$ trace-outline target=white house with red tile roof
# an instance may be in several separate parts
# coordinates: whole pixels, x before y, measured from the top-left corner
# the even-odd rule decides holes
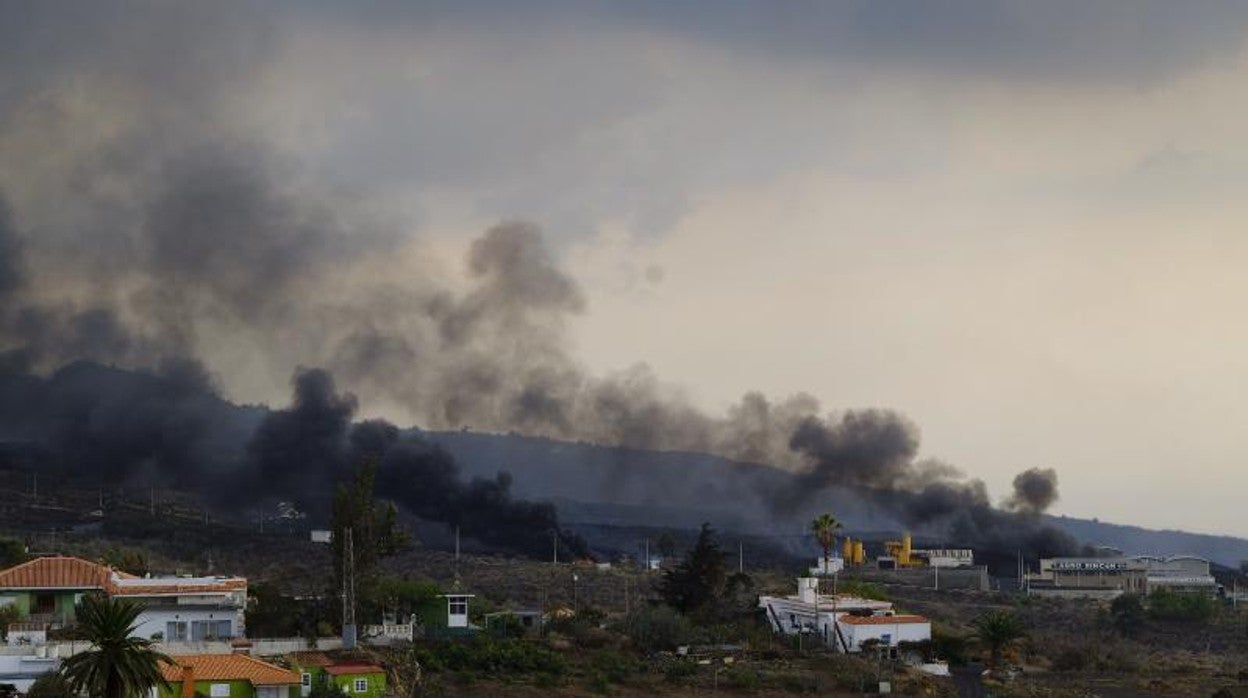
[[[845,595],[828,595],[819,592],[817,578],[799,578],[798,583],[798,594],[786,596],[760,596],[759,603],[774,631],[781,634],[806,636],[843,652],[861,652],[863,642],[874,639],[894,648],[901,642],[928,640],[931,636],[931,624],[926,618],[910,615],[898,615],[890,602]]]
[[[896,647],[901,643],[931,640],[931,622],[923,616],[908,614],[891,614],[867,616],[845,614],[838,617],[837,624],[848,652],[862,651],[864,643],[874,641],[885,647]]]

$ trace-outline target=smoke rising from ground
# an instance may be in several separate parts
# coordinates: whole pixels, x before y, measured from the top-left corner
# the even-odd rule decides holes
[[[64,41],[66,55],[40,62],[22,75],[0,70],[0,249],[0,365],[46,374],[81,358],[159,373],[145,388],[101,389],[82,367],[65,369],[43,397],[54,414],[37,424],[15,407],[10,416],[78,465],[121,480],[152,472],[217,493],[214,481],[251,483],[252,493],[305,492],[335,478],[364,444],[381,458],[378,482],[406,496],[412,510],[453,521],[460,511],[495,503],[497,516],[529,527],[548,526],[546,510],[508,501],[506,479],[455,486],[454,465],[430,448],[400,439],[384,425],[349,426],[359,406],[333,382],[370,401],[396,406],[425,428],[504,431],[641,448],[700,451],[785,467],[798,475],[793,493],[760,493],[772,501],[789,494],[806,499],[823,487],[856,486],[909,499],[898,511],[915,525],[962,526],[982,537],[1017,520],[992,508],[981,482],[961,480],[948,469],[918,463],[918,429],[894,412],[872,410],[825,414],[816,399],[803,394],[777,401],[749,392],[723,415],[706,415],[642,365],[604,376],[587,373],[569,352],[565,327],[586,309],[584,297],[534,224],[501,222],[470,243],[463,270],[441,268],[418,237],[371,206],[366,196],[315,181],[276,143],[256,142],[252,125],[233,110],[246,91],[238,81],[248,65],[262,65],[271,48],[265,18],[253,10],[213,13],[193,8],[154,7],[107,41]],[[226,393],[259,382],[274,397],[296,365],[325,367],[297,375],[294,403],[251,429],[223,418],[208,387],[210,371]],[[1051,502],[1029,485],[1015,509],[1034,514]],[[25,25],[0,30],[0,46],[23,46]],[[214,57],[200,62],[168,61],[171,41],[180,54]],[[32,24],[55,22],[32,8]]]

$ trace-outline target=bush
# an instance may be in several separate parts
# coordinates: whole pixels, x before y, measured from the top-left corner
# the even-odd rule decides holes
[[[1207,623],[1217,611],[1213,601],[1208,595],[1200,593],[1179,593],[1162,588],[1151,592],[1148,597],[1148,613],[1153,619],[1191,623]]]
[[[679,661],[667,667],[664,671],[664,680],[670,683],[680,683],[698,673],[698,668],[696,664],[686,661]]]
[[[567,663],[560,654],[539,645],[523,641],[511,640],[499,640],[486,637],[478,637],[467,641],[452,641],[428,644],[413,649],[413,655],[423,668],[431,672],[453,671],[463,673],[509,674],[513,675],[536,674],[563,676],[567,670]]]
[[[609,683],[624,683],[630,676],[639,672],[640,668],[637,662],[631,658],[618,652],[610,650],[600,650],[591,655],[589,663],[594,672],[600,675]]]
[[[1057,671],[1066,671],[1077,672],[1086,670],[1091,663],[1091,655],[1087,647],[1067,646],[1058,650],[1052,660],[1052,670]]]
[[[859,580],[848,579],[840,582],[837,589],[838,593],[868,599],[887,601],[891,600],[886,590],[880,585],[865,581]]]
[[[629,615],[624,621],[621,629],[642,650],[649,653],[674,650],[678,646],[689,643],[695,638],[695,631],[689,619],[667,606],[652,606],[642,608]]]
[[[726,682],[730,687],[741,690],[757,690],[761,685],[761,680],[757,672],[748,669],[735,667],[725,672],[724,677]]]

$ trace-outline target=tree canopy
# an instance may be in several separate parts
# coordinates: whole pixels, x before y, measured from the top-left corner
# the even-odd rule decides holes
[[[133,602],[93,594],[83,598],[77,609],[78,627],[94,647],[66,659],[59,670],[73,694],[82,693],[103,698],[140,698],[149,694],[152,687],[169,688],[161,672],[161,663],[174,663],[171,658],[153,649],[150,640],[132,636],[141,607]]]
[[[680,612],[695,616],[711,612],[723,595],[727,580],[727,570],[723,553],[714,537],[714,532],[708,524],[703,523],[695,545],[687,552],[683,561],[674,568],[666,571],[660,585],[660,592],[665,602]]]

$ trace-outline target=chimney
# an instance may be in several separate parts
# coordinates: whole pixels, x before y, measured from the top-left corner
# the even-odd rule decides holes
[[[818,579],[811,577],[798,578],[798,594],[801,602],[813,604],[816,603],[818,591]]]
[[[182,674],[181,679],[182,683],[181,698],[195,698],[194,671],[193,667],[185,664],[182,668]]]

